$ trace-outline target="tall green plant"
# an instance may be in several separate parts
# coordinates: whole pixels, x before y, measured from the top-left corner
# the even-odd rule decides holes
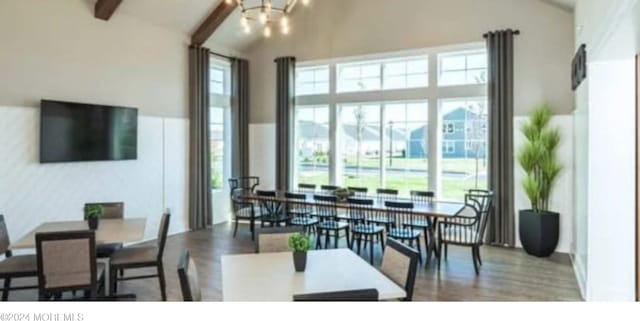
[[[550,128],[549,124],[552,114],[549,105],[544,104],[534,109],[527,122],[524,123],[521,130],[527,140],[527,142],[518,153],[517,157],[520,164],[526,174],[522,183],[524,189],[531,203],[532,210],[535,212],[545,212],[549,210],[549,200],[551,193],[559,175],[563,168],[557,158],[556,153],[561,140],[561,135],[558,128]]]

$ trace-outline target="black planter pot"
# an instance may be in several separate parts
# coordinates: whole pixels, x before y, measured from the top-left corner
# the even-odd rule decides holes
[[[559,213],[549,212],[536,213],[531,210],[521,210],[519,213],[519,230],[520,240],[524,249],[528,254],[540,257],[547,257],[554,253],[559,240]]]
[[[296,272],[304,272],[306,267],[307,257],[307,252],[293,252],[293,259]]]
[[[99,222],[99,218],[95,217],[90,217],[92,218],[88,218],[88,223],[90,231],[91,230],[97,230],[98,228]]]

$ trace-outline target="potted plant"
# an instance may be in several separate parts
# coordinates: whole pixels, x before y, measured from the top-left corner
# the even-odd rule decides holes
[[[311,248],[311,242],[309,236],[303,233],[297,233],[289,236],[289,247],[293,254],[293,259],[296,272],[304,272],[306,265],[307,257],[307,253]]]
[[[85,214],[87,218],[89,227],[92,230],[96,230],[98,227],[99,223],[99,219],[104,213],[104,209],[102,205],[97,204],[93,204],[91,205],[87,205],[85,208]]]
[[[354,192],[346,188],[340,188],[334,191],[334,195],[336,196],[338,202],[346,202],[348,198],[354,196],[355,194]]]
[[[561,140],[559,128],[551,128],[549,124],[552,114],[548,105],[542,105],[534,110],[527,121],[523,125],[521,129],[527,141],[517,155],[518,161],[525,173],[522,185],[531,204],[531,208],[519,211],[519,234],[522,245],[526,252],[532,255],[540,257],[547,257],[555,251],[559,238],[559,213],[549,211],[550,196],[556,181],[563,168],[556,155],[557,148]]]

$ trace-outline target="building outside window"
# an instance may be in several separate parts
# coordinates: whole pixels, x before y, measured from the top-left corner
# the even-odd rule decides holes
[[[377,59],[370,56],[360,60],[352,58],[316,64],[301,62],[297,72],[295,172],[292,183],[331,184],[347,187],[367,187],[372,195],[378,187],[398,189],[403,196],[408,196],[411,190],[433,190],[438,199],[462,201],[467,190],[487,187],[487,156],[486,52],[482,44],[475,44],[441,49],[425,50],[421,53],[385,55]]]

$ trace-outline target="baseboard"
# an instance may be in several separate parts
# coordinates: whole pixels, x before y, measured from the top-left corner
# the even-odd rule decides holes
[[[570,257],[572,264],[574,272],[582,298],[586,301],[586,276],[584,264],[582,263],[583,262],[574,256],[576,255],[570,254]]]

